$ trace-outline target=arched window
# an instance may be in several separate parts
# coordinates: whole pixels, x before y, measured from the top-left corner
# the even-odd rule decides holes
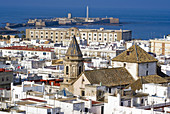
[[[79,76],[81,73],[81,66],[79,66]]]
[[[146,72],[146,76],[149,75],[147,70]]]
[[[66,75],[70,74],[69,73],[69,68],[70,67],[66,66]]]
[[[126,67],[126,63],[124,63],[124,67]]]

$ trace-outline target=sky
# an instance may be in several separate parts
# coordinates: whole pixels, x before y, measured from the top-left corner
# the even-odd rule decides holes
[[[81,8],[86,6],[89,5],[89,7],[98,8],[102,8],[100,9],[107,8],[112,8],[129,9],[155,9],[157,10],[162,9],[166,9],[170,10],[169,3],[170,5],[170,0],[1,0],[0,5],[0,7],[4,7],[7,8],[11,7],[18,8],[52,8],[56,7],[61,8]]]

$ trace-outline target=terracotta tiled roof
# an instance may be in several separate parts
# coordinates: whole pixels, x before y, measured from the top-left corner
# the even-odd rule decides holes
[[[42,100],[31,98],[24,98],[26,99],[22,99],[20,100],[26,101],[27,100],[39,102],[48,102],[44,100]]]
[[[168,81],[166,79],[161,77],[162,76],[154,75],[150,75],[146,76],[143,76],[125,88],[131,87],[131,89],[135,91],[136,90],[138,90],[142,89],[142,84],[153,83],[157,84],[161,83],[165,83]]]
[[[54,52],[52,50],[54,49],[52,48],[43,48],[43,46],[41,47],[36,47],[35,49],[35,47],[21,46],[12,46],[10,47],[0,47],[0,49],[11,50],[19,50],[32,51],[41,51],[50,52]]]
[[[103,69],[94,70],[90,71],[85,71],[84,74],[88,80],[91,84],[100,84],[100,83],[105,86],[111,86],[126,85],[131,83],[135,81],[134,79],[128,71],[123,67],[119,68],[115,68]]]
[[[130,48],[123,52],[119,55],[112,59],[112,61],[116,61],[127,62],[138,63],[151,62],[155,62],[158,60],[156,59],[149,54],[137,45],[134,45],[130,47]]]
[[[81,51],[79,47],[79,44],[78,44],[76,39],[75,36],[74,36],[71,41],[68,49],[66,55],[67,56],[81,57],[82,57],[82,55]]]

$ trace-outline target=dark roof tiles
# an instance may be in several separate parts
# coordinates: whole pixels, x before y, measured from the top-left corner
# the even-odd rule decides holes
[[[149,75],[147,76],[143,76],[141,77],[137,80],[125,88],[131,87],[131,88],[133,91],[142,89],[142,84],[153,83],[157,84],[161,83],[165,83],[168,81],[166,79],[161,77],[162,76],[154,75]]]
[[[75,36],[74,36],[71,41],[69,47],[67,51],[66,56],[80,57],[82,57],[82,55],[81,51],[79,47],[79,44],[78,44],[76,39]]]
[[[126,85],[131,83],[135,81],[131,75],[125,68],[121,67],[122,68],[116,68],[102,69],[90,71],[85,71],[84,73],[86,77],[91,84],[101,84],[105,86],[111,86]]]
[[[158,60],[156,59],[149,54],[137,45],[134,45],[130,47],[130,48],[123,52],[119,55],[112,59],[112,61],[118,61],[125,62],[140,63],[151,62],[155,62]]]

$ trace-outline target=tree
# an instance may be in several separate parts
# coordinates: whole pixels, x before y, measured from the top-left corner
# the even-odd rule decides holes
[[[1,34],[0,37],[1,41],[3,38],[3,36]]]
[[[17,35],[15,35],[15,38],[19,38],[19,36]]]
[[[26,32],[24,31],[19,32],[22,34],[23,34]]]
[[[10,36],[8,34],[7,39],[8,40],[10,40]]]
[[[26,36],[24,34],[20,37],[25,38]]]

